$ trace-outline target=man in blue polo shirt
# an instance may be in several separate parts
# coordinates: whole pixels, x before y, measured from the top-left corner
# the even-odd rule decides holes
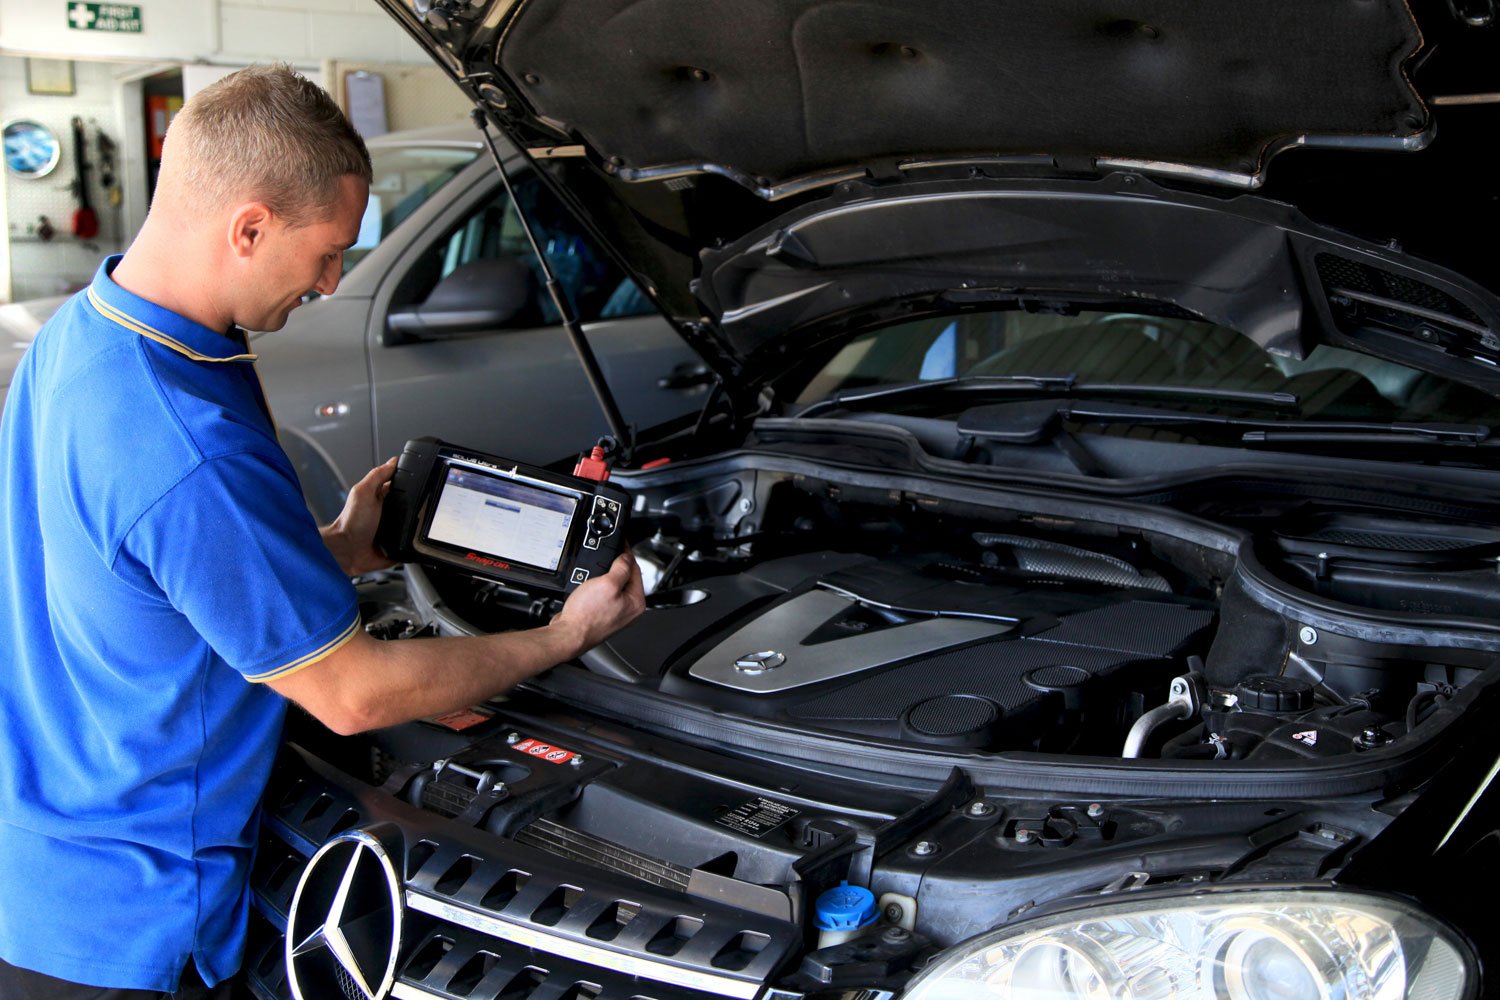
[[[576,591],[550,625],[527,632],[416,643],[379,643],[363,633],[349,575],[389,565],[372,540],[394,460],[357,483],[339,520],[319,530],[304,506],[294,470],[277,443],[242,329],[277,330],[308,290],[332,294],[366,205],[371,166],[361,140],[323,91],[284,68],[257,67],[232,75],[190,100],[170,129],[151,215],[125,256],[106,260],[88,289],[71,299],[40,332],[14,378],[0,430],[0,616],[0,1000],[18,997],[121,998],[220,995],[242,956],[256,811],[290,697],[336,731],[352,732],[471,705],[584,650],[636,616],[643,607],[639,571],[629,557]]]

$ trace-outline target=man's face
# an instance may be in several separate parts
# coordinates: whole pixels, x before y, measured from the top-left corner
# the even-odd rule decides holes
[[[343,254],[356,240],[367,203],[368,187],[365,181],[351,174],[339,178],[333,211],[328,219],[297,227],[274,221],[254,285],[245,296],[245,314],[236,316],[236,323],[243,328],[259,331],[273,331],[283,327],[290,313],[308,293],[331,294],[335,289],[342,274]]]

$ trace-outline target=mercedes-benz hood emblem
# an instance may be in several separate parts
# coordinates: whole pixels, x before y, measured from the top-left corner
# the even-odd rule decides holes
[[[388,852],[376,837],[362,831],[352,831],[327,842],[315,853],[302,874],[291,903],[286,936],[286,964],[292,995],[299,1000],[327,1000],[344,996],[347,1000],[385,1000],[393,987],[401,934],[403,901],[401,883]]]
[[[764,650],[745,654],[736,659],[734,665],[739,672],[750,674],[757,674],[779,667],[786,661],[786,657],[783,653],[773,650]]]

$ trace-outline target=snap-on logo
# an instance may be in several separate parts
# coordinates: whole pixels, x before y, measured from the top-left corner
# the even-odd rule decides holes
[[[518,475],[518,465],[512,465],[509,469],[477,456],[471,456],[453,452],[453,459],[458,462],[482,467],[513,476]]]
[[[478,554],[473,552],[467,552],[464,559],[492,568],[501,569],[507,569],[511,568],[509,563],[484,556]]]
[[[553,763],[564,763],[578,756],[574,752],[529,738],[512,745],[514,750]]]

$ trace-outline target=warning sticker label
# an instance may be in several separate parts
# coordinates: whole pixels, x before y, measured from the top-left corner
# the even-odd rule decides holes
[[[490,716],[472,709],[462,709],[433,717],[430,721],[456,731],[461,731],[490,720]]]
[[[715,819],[715,823],[756,839],[760,839],[800,814],[800,810],[758,795]]]
[[[572,759],[578,755],[571,751],[532,739],[528,738],[513,745],[513,749],[526,755],[553,763],[562,764]]]

